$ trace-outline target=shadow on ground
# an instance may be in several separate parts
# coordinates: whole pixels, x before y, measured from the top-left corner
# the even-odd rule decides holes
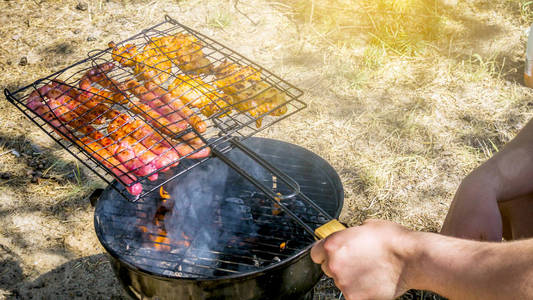
[[[8,249],[1,244],[0,267],[4,264],[10,269],[21,269],[13,263],[19,260],[16,253],[35,244],[38,233],[34,236],[27,235],[26,229],[19,229],[11,223],[11,216],[32,215],[36,212],[40,219],[27,218],[28,222],[35,222],[46,229],[47,220],[64,224],[70,224],[73,213],[88,207],[89,203],[87,197],[91,191],[91,187],[98,185],[83,168],[78,169],[73,163],[62,159],[54,154],[54,150],[60,149],[57,144],[52,148],[40,147],[24,136],[10,136],[0,132],[0,144],[6,149],[13,149],[19,154],[14,163],[17,167],[11,170],[8,165],[2,169],[2,177],[0,181],[0,191],[6,193],[0,206],[0,223],[3,227],[0,231],[0,237],[3,235],[9,238],[11,242],[18,250]],[[40,237],[46,245],[46,251],[55,254],[65,254],[64,240],[56,236],[50,236],[45,233]],[[0,288],[4,288],[3,284],[12,280],[18,281],[21,277],[12,272],[9,278],[3,278],[2,268],[0,268]],[[39,172],[40,176],[36,180],[32,172]],[[35,190],[43,191],[36,198]],[[22,172],[18,167],[22,165]],[[35,220],[42,220],[42,224]],[[61,192],[56,192],[57,188]]]
[[[5,254],[10,254],[9,250],[0,245],[1,257],[0,266],[10,267],[8,272],[4,272],[0,278],[0,288],[10,291],[6,299],[106,299],[125,300],[130,299],[122,289],[111,268],[107,255],[103,254],[94,255],[72,260],[40,276],[34,280],[23,281],[23,276],[15,256],[14,259],[7,258]],[[331,279],[324,276],[314,289],[314,300],[335,299],[345,299]],[[429,292],[411,290],[398,299],[401,300],[445,300],[437,295]]]
[[[0,277],[0,288],[4,289],[8,291],[7,299],[129,299],[125,295],[111,268],[107,255],[101,254],[79,258],[65,263],[33,280],[29,280],[23,281],[24,276],[14,254],[0,244],[0,249],[2,255],[0,265],[5,270]]]

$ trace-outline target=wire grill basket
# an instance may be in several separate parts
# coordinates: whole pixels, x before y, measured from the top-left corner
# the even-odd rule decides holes
[[[109,49],[89,51],[88,57],[64,69],[13,92],[5,90],[5,97],[52,138],[109,184],[116,178],[122,185],[121,195],[131,200],[136,199],[156,190],[164,184],[210,158],[211,153],[224,153],[233,147],[229,140],[246,138],[307,107],[299,98],[303,94],[300,90],[264,68],[225,46],[165,15],[166,20],[121,42],[109,44]],[[187,158],[187,167],[178,173],[158,179],[158,174],[169,170]]]

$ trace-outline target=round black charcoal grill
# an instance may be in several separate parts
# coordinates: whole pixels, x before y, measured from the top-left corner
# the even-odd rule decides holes
[[[320,267],[312,262],[309,254],[314,238],[246,180],[218,159],[213,158],[193,168],[181,176],[165,184],[159,194],[155,193],[136,202],[130,202],[121,197],[116,190],[110,187],[105,190],[96,204],[95,215],[95,229],[100,242],[111,255],[113,268],[126,291],[133,297],[155,299],[300,299],[316,284],[322,275]],[[310,151],[288,143],[265,138],[249,138],[244,143],[274,166],[282,170],[298,182],[302,192],[314,201],[334,218],[338,217],[343,204],[343,189],[338,175],[328,163]],[[227,154],[250,174],[282,195],[290,193],[290,189],[279,182],[276,177],[263,169],[235,148]],[[282,202],[308,224],[317,227],[327,221],[318,215],[315,210],[296,197]],[[178,172],[190,166],[185,160],[178,167]]]

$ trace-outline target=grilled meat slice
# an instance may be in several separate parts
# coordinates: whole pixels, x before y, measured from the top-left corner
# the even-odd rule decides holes
[[[216,75],[215,85],[220,89],[230,96],[231,104],[238,110],[249,114],[256,119],[256,126],[261,127],[263,115],[281,116],[287,112],[287,108],[285,104],[285,95],[261,79],[261,72],[251,66],[242,66],[232,62],[224,61],[215,70],[215,77]]]
[[[201,110],[202,114],[208,117],[223,110],[225,112],[217,117],[225,116],[231,112],[231,101],[228,96],[218,92],[216,88],[203,81],[199,76],[178,75],[173,82],[169,85],[168,89],[172,97],[181,99],[184,104],[191,105]]]

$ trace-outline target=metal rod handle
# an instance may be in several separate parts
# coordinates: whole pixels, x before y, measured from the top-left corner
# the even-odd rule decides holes
[[[321,214],[328,219],[333,219],[328,213],[308,197],[305,194],[301,193],[299,184],[291,177],[274,166],[265,160],[260,156],[252,150],[247,147],[236,137],[232,137],[229,141],[233,145],[240,149],[244,153],[278,177],[283,182],[288,186],[293,189],[293,193],[286,195],[280,195],[272,193],[276,198],[283,200],[294,198],[295,196],[299,196],[302,200],[306,202],[310,205]]]
[[[298,223],[309,233],[314,237],[317,238],[317,237],[313,229],[295,214],[291,210],[278,200],[280,196],[274,193],[270,188],[266,186],[254,177],[240,167],[237,163],[233,162],[230,158],[219,150],[213,147],[212,153],[230,167],[250,182],[267,196],[267,198],[277,205],[285,212],[294,220]],[[298,192],[299,190],[299,184],[298,186]]]
[[[298,183],[293,179],[285,173],[274,166],[265,160],[260,156],[252,150],[246,147],[238,138],[234,137],[229,140],[229,142],[243,152],[245,154],[267,170],[274,175],[292,190],[292,193],[287,195],[280,195],[271,190],[272,189],[266,188],[270,191],[269,194],[277,198],[282,200],[291,199],[300,193],[300,187]]]

